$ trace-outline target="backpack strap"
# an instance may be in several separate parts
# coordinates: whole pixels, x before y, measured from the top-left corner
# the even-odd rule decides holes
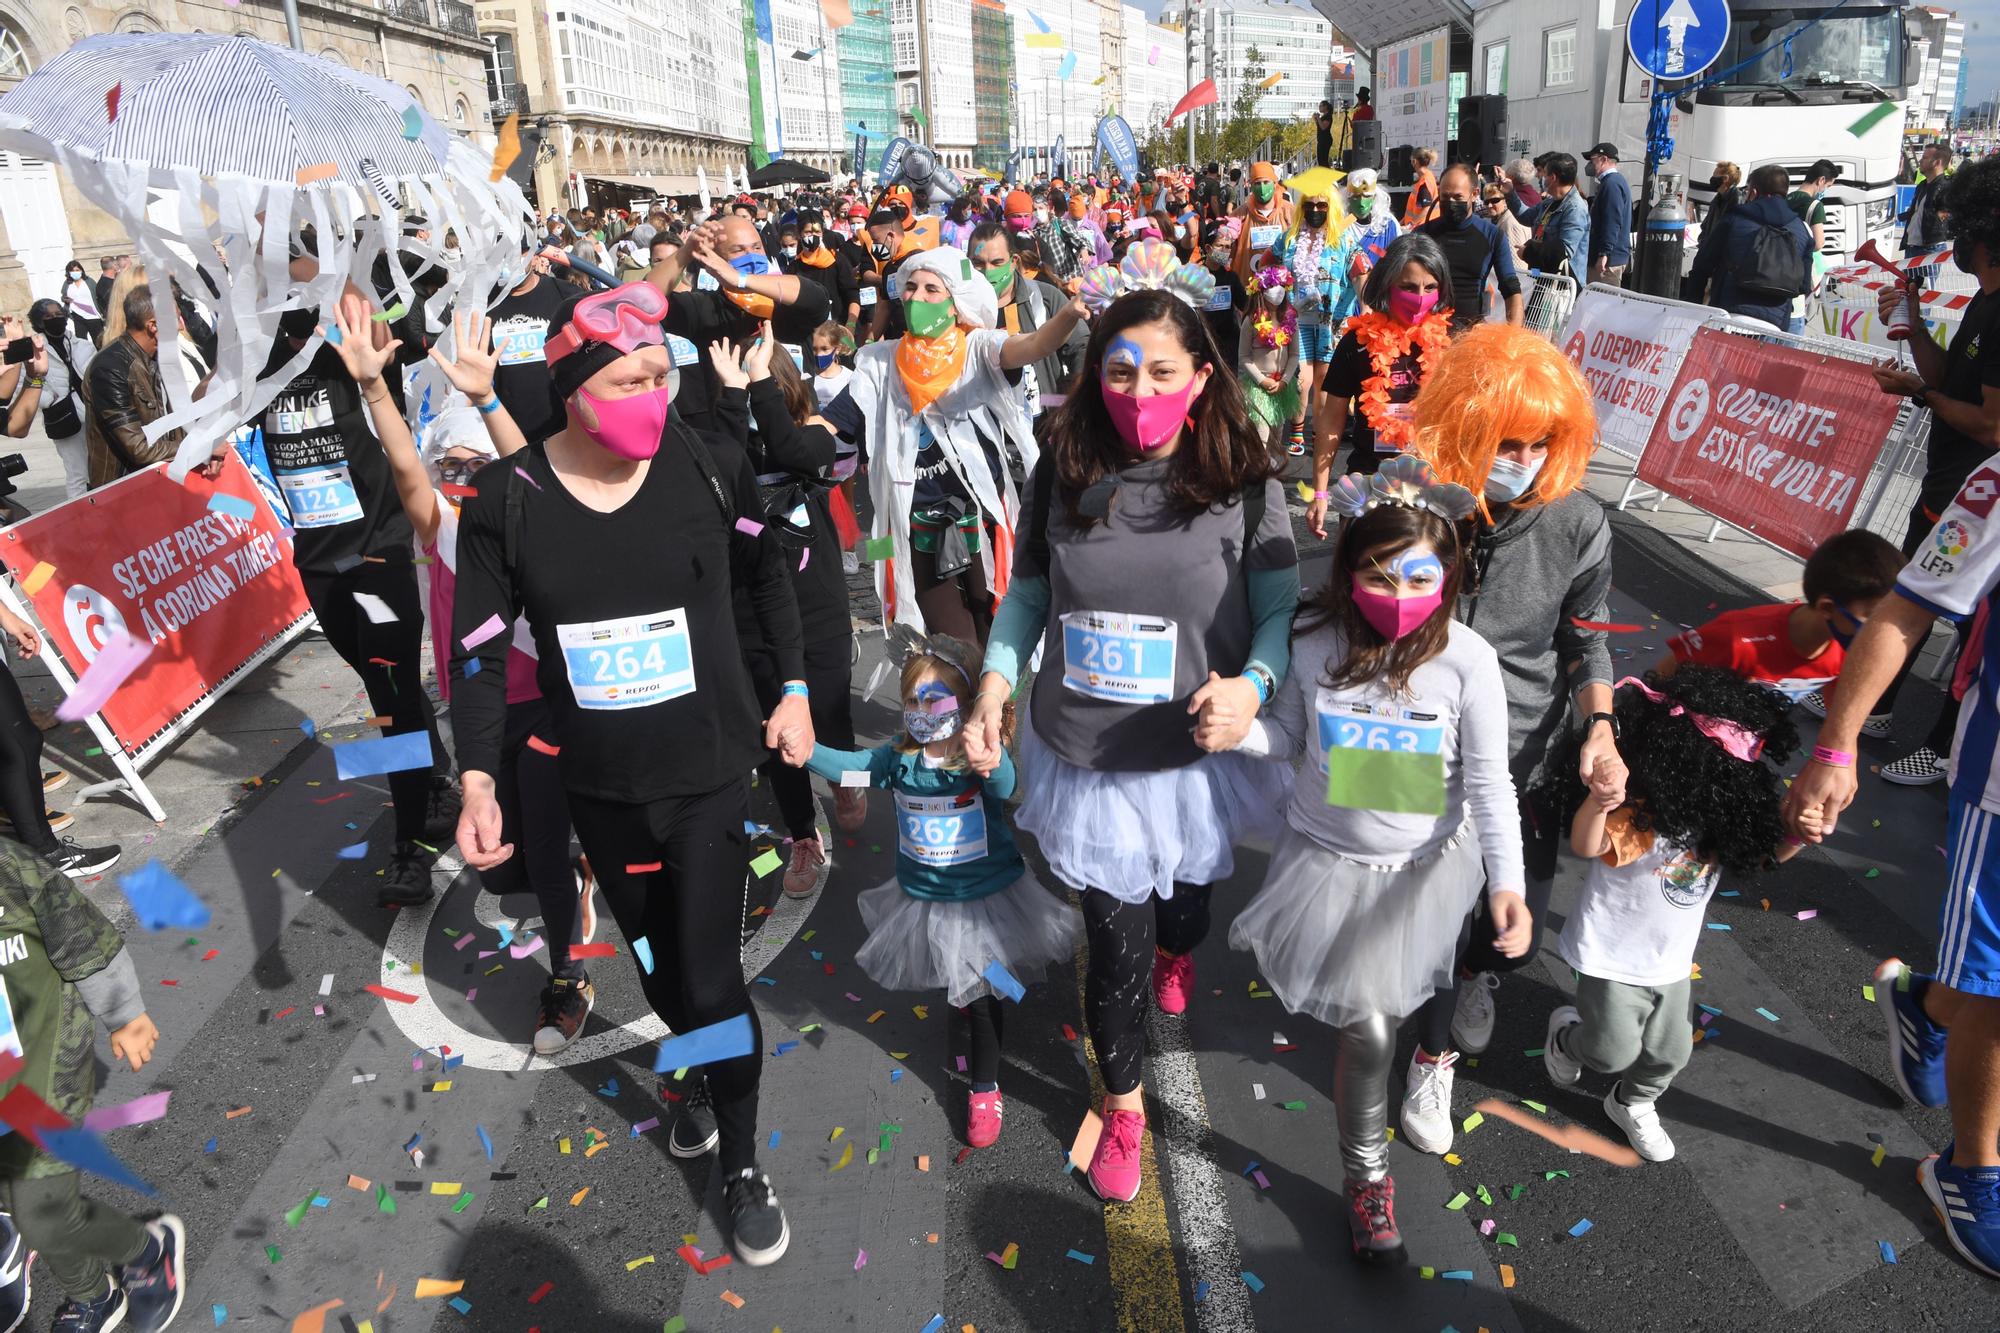
[[[1241,492],[1240,499],[1243,520],[1242,559],[1247,574],[1249,556],[1265,515],[1267,498],[1265,485],[1261,481],[1246,484]]]
[[[702,475],[707,487],[722,513],[725,527],[732,527],[739,516],[729,491],[721,481],[718,468],[711,454],[696,432],[677,418],[672,422],[677,437]]]
[[[1036,506],[1028,518],[1028,528],[1023,548],[1037,561],[1047,577],[1050,563],[1050,554],[1047,534],[1050,514],[1053,508],[1056,477],[1051,457],[1047,452],[1042,452],[1038,458],[1030,481],[1036,496]]]

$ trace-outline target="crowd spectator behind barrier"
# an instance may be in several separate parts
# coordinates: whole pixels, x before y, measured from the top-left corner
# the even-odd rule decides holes
[[[1705,230],[1689,278],[1695,294],[1708,293],[1709,303],[1737,315],[1762,320],[1781,330],[1787,326],[1791,301],[1809,290],[1811,238],[1804,224],[1788,204],[1789,178],[1783,166],[1771,163],[1751,173],[1749,199],[1731,211],[1720,226]]]

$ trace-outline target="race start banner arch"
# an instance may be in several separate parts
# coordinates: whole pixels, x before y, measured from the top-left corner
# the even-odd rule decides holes
[[[290,531],[280,525],[242,460],[230,450],[219,478],[211,482],[194,473],[177,485],[158,464],[0,531],[0,559],[31,603],[43,632],[43,658],[67,696],[116,629],[153,640],[154,653],[88,720],[122,779],[85,788],[85,794],[120,787],[130,789],[156,821],[166,817],[138,774],[143,766],[189,727],[229,686],[282,649],[305,629],[312,613],[291,558]],[[0,584],[0,598],[18,611],[12,591]]]

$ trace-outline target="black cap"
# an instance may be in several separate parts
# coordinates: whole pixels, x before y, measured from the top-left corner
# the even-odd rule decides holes
[[[1620,160],[1618,151],[1612,143],[1605,141],[1583,151],[1582,157],[1587,158],[1600,155],[1605,156],[1615,161]]]

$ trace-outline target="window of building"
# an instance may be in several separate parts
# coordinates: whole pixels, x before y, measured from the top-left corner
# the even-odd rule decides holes
[[[1545,30],[1543,37],[1543,88],[1573,87],[1575,79],[1575,67],[1577,32],[1575,24]]]
[[[490,35],[486,67],[490,101],[498,102],[511,99],[513,85],[517,82],[514,38],[511,34],[499,33]]]
[[[10,81],[25,78],[32,68],[32,62],[21,34],[9,24],[0,23],[0,81]]]
[[[1490,44],[1485,49],[1485,80],[1484,93],[1491,95],[1506,95],[1508,91],[1508,64],[1509,42],[1502,41]]]

